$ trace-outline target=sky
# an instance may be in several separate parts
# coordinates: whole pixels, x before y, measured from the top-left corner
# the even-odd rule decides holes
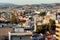
[[[0,3],[11,3],[20,5],[31,4],[37,4],[46,3],[44,4],[49,3],[60,3],[60,0],[0,0]]]

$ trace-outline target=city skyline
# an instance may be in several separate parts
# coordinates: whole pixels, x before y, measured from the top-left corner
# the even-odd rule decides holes
[[[47,4],[52,3],[60,3],[60,0],[56,1],[58,0],[0,0],[0,3],[11,3],[20,5],[31,4],[36,4],[47,3]]]

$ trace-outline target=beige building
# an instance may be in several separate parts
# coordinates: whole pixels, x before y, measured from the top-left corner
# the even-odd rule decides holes
[[[0,21],[7,21],[6,18],[2,17],[1,16]]]
[[[58,20],[56,20],[56,27],[57,25],[56,30],[56,39],[60,40],[60,23],[59,25]]]
[[[50,19],[50,16],[45,16],[43,22],[43,24],[48,24]]]
[[[0,40],[8,40],[8,32],[10,32],[14,29],[10,28],[0,28]]]
[[[24,28],[19,27],[15,27],[13,31],[11,32],[9,32],[9,40],[31,40],[32,34],[32,32],[30,31],[25,31]]]
[[[56,20],[56,14],[52,13],[47,14],[49,15],[44,16],[44,20],[43,23],[46,24],[44,23],[48,24],[50,19],[55,20]]]

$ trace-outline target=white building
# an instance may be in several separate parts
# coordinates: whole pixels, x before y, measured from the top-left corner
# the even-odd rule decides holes
[[[9,40],[31,40],[32,32],[30,31],[25,31],[24,28],[20,27],[15,27],[13,31],[11,32],[9,32]]]

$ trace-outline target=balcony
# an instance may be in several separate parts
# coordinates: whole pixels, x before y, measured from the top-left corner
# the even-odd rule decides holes
[[[26,36],[27,34],[27,36],[32,35],[32,32],[22,32],[20,33],[9,33],[12,35],[22,36]]]

